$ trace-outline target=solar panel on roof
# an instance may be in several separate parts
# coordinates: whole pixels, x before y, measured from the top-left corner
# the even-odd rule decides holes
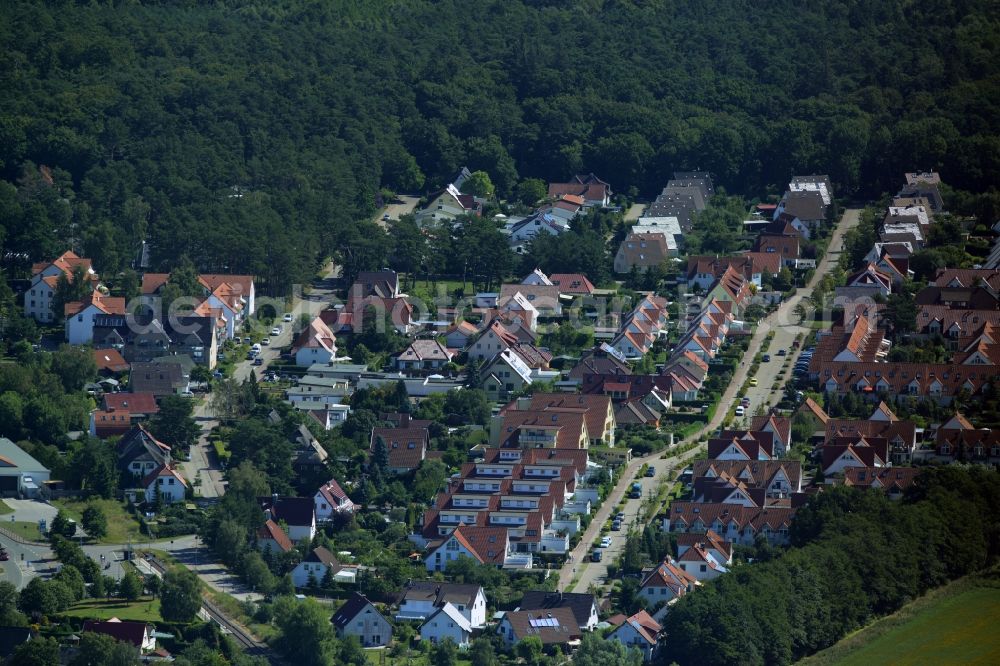
[[[529,625],[534,628],[547,627],[558,627],[559,623],[558,619],[554,618],[537,618],[529,620]]]

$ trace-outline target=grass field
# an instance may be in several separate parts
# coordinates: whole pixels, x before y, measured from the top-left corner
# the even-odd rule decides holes
[[[65,511],[70,517],[79,522],[85,509],[92,503],[97,505],[104,513],[107,519],[108,533],[100,542],[117,544],[126,543],[131,538],[132,542],[138,543],[151,541],[149,537],[140,533],[140,526],[133,516],[127,511],[124,504],[116,500],[102,499],[76,500],[63,499],[50,502],[56,507]]]
[[[40,541],[44,540],[40,534],[38,528],[38,524],[34,522],[22,521],[14,521],[0,520],[0,526],[8,531],[12,532],[26,540],[33,541]]]
[[[432,666],[429,656],[416,651],[410,651],[406,654],[398,656],[390,656],[388,649],[366,649],[365,652],[369,663],[373,666]],[[460,654],[457,659],[456,666],[471,666],[471,659],[467,658]]]
[[[1000,580],[970,577],[933,592],[887,617],[844,639],[834,646],[798,663],[810,666],[831,664],[859,666],[884,663],[903,664],[1000,664],[1000,634],[994,629],[1000,618]]]
[[[0,515],[8,514],[14,512],[7,504],[0,500]]]
[[[110,601],[90,599],[73,604],[64,614],[70,616],[101,620],[105,620],[116,617],[122,620],[130,620],[156,622],[162,621],[159,610],[160,602],[158,598],[146,597],[133,602],[129,602],[114,599]]]

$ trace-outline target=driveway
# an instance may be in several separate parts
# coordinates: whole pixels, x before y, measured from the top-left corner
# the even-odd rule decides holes
[[[374,220],[378,224],[384,228],[388,228],[388,222],[392,220],[397,220],[402,216],[413,212],[419,201],[420,197],[409,195],[397,195],[396,198],[389,202],[382,210],[378,212]],[[388,215],[388,221],[383,217]]]
[[[4,521],[32,522],[36,523],[40,520],[46,520],[49,524],[57,513],[57,508],[46,502],[38,500],[22,499],[12,499],[4,498],[4,503],[12,509],[13,513],[0,517],[0,527]]]

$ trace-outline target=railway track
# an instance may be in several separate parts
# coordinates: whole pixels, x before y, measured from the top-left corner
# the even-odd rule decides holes
[[[283,666],[283,663],[266,644],[258,640],[243,627],[231,619],[220,609],[207,599],[202,598],[202,609],[208,617],[222,628],[223,632],[231,636],[241,646],[245,653],[255,656],[261,656],[267,659],[272,666]],[[146,561],[162,575],[169,569],[153,555],[146,555]]]

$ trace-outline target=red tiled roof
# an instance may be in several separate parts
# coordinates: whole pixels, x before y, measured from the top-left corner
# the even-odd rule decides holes
[[[127,371],[130,367],[118,350],[114,349],[94,349],[93,354],[98,371],[121,372]]]
[[[278,524],[271,520],[267,520],[257,531],[257,538],[260,540],[273,540],[283,552],[288,552],[293,548],[293,544],[287,535]]]
[[[159,409],[155,397],[152,393],[144,392],[138,393],[107,393],[102,397],[104,409],[108,411],[126,411],[136,414],[145,414],[150,415],[158,413]]]

